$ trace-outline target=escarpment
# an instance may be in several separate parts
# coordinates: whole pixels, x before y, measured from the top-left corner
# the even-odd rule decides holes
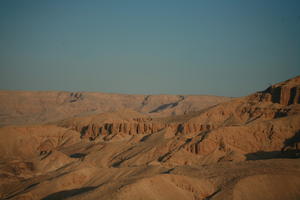
[[[76,118],[65,120],[58,122],[57,125],[63,127],[71,129],[76,131],[80,133],[81,138],[87,138],[91,140],[95,140],[98,136],[99,137],[105,140],[109,140],[116,136],[126,136],[143,135],[152,134],[163,130],[168,128],[168,133],[173,136],[182,134],[185,135],[211,129],[213,127],[207,124],[191,123],[186,124],[184,120],[178,120],[178,116],[171,120],[166,118],[153,118],[143,114],[130,110],[126,109],[118,112],[110,113],[104,113],[102,114]]]
[[[81,138],[87,138],[91,140],[95,140],[98,136],[106,140],[111,140],[112,136],[119,135],[128,136],[153,134],[162,130],[167,129],[169,133],[174,136],[177,135],[182,135],[184,136],[192,134],[196,134],[205,131],[209,131],[215,127],[211,124],[203,124],[192,122],[168,122],[164,120],[153,118],[145,117],[147,118],[138,118],[110,120],[101,121],[101,120],[94,120],[83,123],[78,122],[78,120],[72,121],[64,121],[57,124],[63,127],[70,128],[80,133]]]
[[[295,104],[299,104],[300,102],[300,89],[299,85],[298,87],[278,86],[280,87],[271,87],[269,90],[269,94],[271,94],[271,99],[273,103],[279,103],[285,105]]]
[[[162,123],[158,122],[144,121],[143,122],[139,121],[131,120],[133,121],[121,121],[109,122],[101,124],[90,124],[86,126],[80,127],[75,127],[75,130],[80,131],[82,139],[83,138],[88,138],[93,141],[96,137],[100,136],[106,138],[108,136],[118,134],[130,135],[143,134],[149,134],[157,132],[167,127],[167,124]]]
[[[266,89],[265,91],[258,93],[258,95],[261,101],[276,103],[287,106],[288,105],[295,104],[299,104],[300,102],[300,76],[293,78],[281,83],[273,85]]]

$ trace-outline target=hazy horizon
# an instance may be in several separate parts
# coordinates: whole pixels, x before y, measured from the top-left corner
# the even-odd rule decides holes
[[[222,95],[210,94],[200,93],[202,94],[192,93],[148,93],[134,93],[126,92],[128,93],[122,92],[106,92],[94,90],[50,90],[29,89],[0,89],[0,91],[19,92],[71,92],[75,93],[79,92],[79,93],[83,92],[92,93],[100,93],[111,94],[130,95],[176,95],[181,96],[179,95],[194,96],[218,96],[223,97],[236,98],[245,96],[250,95],[256,92],[262,91],[266,89],[270,86],[277,83],[282,82],[295,77],[291,77],[291,78],[270,84],[264,88],[259,89],[254,91],[250,91],[249,93],[239,96]]]
[[[235,1],[136,1],[66,1],[32,1],[2,0],[0,6],[0,90],[61,91],[83,91],[131,94],[197,94],[239,97],[265,88],[272,84],[300,75],[300,2],[295,0],[287,1],[253,1],[249,2]]]

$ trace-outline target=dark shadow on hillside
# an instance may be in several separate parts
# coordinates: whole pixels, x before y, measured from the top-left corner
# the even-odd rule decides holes
[[[246,156],[246,160],[258,160],[275,159],[287,159],[300,158],[300,151],[298,150],[289,150],[284,152],[280,151],[273,151],[269,152],[263,151],[259,151],[254,153],[250,153],[245,155]]]
[[[178,105],[178,102],[173,102],[175,103],[164,104],[149,112],[150,113],[154,113],[167,109],[172,108]]]
[[[281,150],[284,151],[288,149],[295,149],[299,150],[300,148],[300,146],[297,145],[300,145],[300,131],[299,131],[297,132],[296,132],[294,136],[290,138],[285,140],[283,149]]]
[[[80,134],[80,138],[84,138],[83,137],[88,129],[88,126],[85,126],[81,129]]]
[[[83,158],[87,155],[83,153],[73,153],[75,154],[71,154],[70,157],[73,158]]]
[[[277,159],[290,158],[288,159],[295,158],[300,158],[300,131],[297,131],[294,136],[285,140],[284,143],[284,147],[280,150],[282,151],[274,151],[268,152],[264,151],[260,151],[253,153],[246,154],[246,159],[249,160],[258,160],[273,159]]]
[[[87,192],[93,190],[98,187],[84,187],[84,188],[69,190],[67,190],[51,194],[41,199],[44,200],[63,200],[70,197]]]
[[[143,142],[147,140],[151,135],[152,134],[149,134],[145,136],[139,141],[142,142]]]

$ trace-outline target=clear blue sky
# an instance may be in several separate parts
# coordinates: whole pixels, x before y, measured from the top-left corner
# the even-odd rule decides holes
[[[300,74],[300,0],[253,0],[249,1],[199,0],[138,0],[134,1],[118,0],[34,0],[0,0],[0,89],[11,90],[48,90],[93,91],[138,94],[206,94],[230,96],[242,96],[266,88],[269,84],[284,80]]]

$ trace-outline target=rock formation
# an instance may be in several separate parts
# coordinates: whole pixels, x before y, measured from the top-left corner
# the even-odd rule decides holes
[[[96,94],[80,93],[61,93],[58,97],[55,92],[47,94],[57,102],[52,106],[53,99],[43,103],[44,112],[49,114],[59,103],[63,111],[71,110],[66,118],[40,125],[13,125],[0,127],[0,199],[41,199],[45,200],[58,199],[145,199],[209,199],[213,200],[266,199],[300,199],[299,189],[300,185],[300,105],[299,99],[300,77],[299,76],[245,97],[232,99],[203,109],[194,109],[198,106],[186,106],[199,98],[195,96],[127,96],[121,101],[118,95],[106,94],[116,106],[112,111],[110,106],[98,113],[88,109],[84,113],[81,106],[93,96],[95,101],[98,99]],[[27,113],[29,109],[16,106],[15,111],[22,118],[22,112]],[[31,107],[39,113],[39,105]],[[181,115],[173,115],[169,112],[181,113]],[[84,108],[95,108],[88,104]],[[5,111],[3,107],[2,113],[6,113],[10,108]],[[135,104],[138,98],[140,103]]]

